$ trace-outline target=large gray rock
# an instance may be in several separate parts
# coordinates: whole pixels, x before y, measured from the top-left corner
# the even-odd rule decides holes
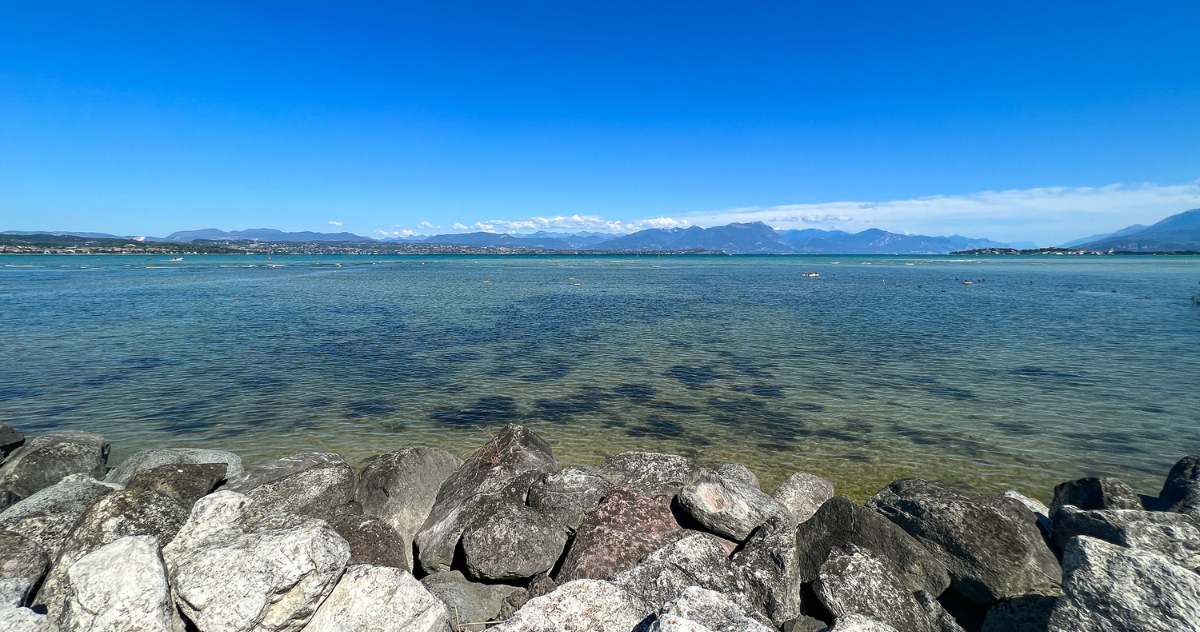
[[[558,522],[573,530],[578,529],[588,512],[595,508],[612,487],[607,480],[590,470],[579,468],[568,468],[561,471],[545,474],[534,483],[529,492],[527,501],[529,506],[544,514],[551,516]]]
[[[799,525],[796,531],[796,572],[800,582],[809,582],[816,579],[820,568],[834,547],[852,544],[867,549],[877,556],[893,563],[901,571],[900,580],[911,592],[921,590],[933,595],[940,595],[951,583],[945,564],[902,528],[876,512],[858,505],[843,497],[836,497],[823,504],[810,519]]]
[[[1101,478],[1089,477],[1061,483],[1055,487],[1049,516],[1053,516],[1063,506],[1074,506],[1080,509],[1090,510],[1109,509],[1143,509],[1142,503],[1136,492],[1125,483],[1115,478]]]
[[[837,618],[852,614],[859,614],[889,625],[902,632],[963,632],[961,628],[938,602],[923,592],[911,592],[899,579],[900,572],[890,562],[880,559],[865,549],[853,545],[833,549],[823,565],[813,588],[822,605]]]
[[[495,627],[489,628],[489,632],[632,632],[646,617],[648,612],[644,611],[641,602],[619,587],[607,581],[584,579],[566,583],[551,593],[530,600],[507,621]]]
[[[747,612],[728,597],[718,592],[698,587],[689,587],[684,589],[676,599],[667,604],[649,627],[650,632],[775,632],[775,628],[764,624],[752,613]]]
[[[596,508],[589,512],[578,529],[556,578],[561,583],[579,579],[607,579],[633,566],[682,531],[672,512],[670,496],[647,496],[628,489],[612,489]]]
[[[482,516],[465,529],[462,535],[461,546],[467,571],[474,578],[487,581],[514,581],[527,579],[539,574],[548,573],[560,558],[568,540],[567,528],[548,516],[524,505],[506,504],[490,515]]]
[[[431,632],[450,632],[450,621],[446,607],[406,570],[389,567],[373,567],[366,564],[348,567],[331,594],[324,601],[304,630],[308,632],[372,632],[376,631]]]
[[[172,540],[188,518],[188,512],[174,500],[154,492],[124,489],[115,491],[101,498],[86,511],[63,544],[54,565],[38,593],[36,603],[44,605],[52,619],[59,620],[70,597],[68,571],[77,561],[109,544],[130,536],[149,536],[159,548]]]
[[[757,610],[765,613],[776,626],[802,615],[802,585],[796,563],[796,530],[794,517],[781,515],[773,518],[754,532],[740,550],[733,555],[733,567],[747,587],[748,593]]]
[[[898,632],[895,628],[861,615],[851,614],[838,620],[835,625],[829,628],[828,632]]]
[[[113,468],[105,478],[106,482],[126,485],[137,473],[167,465],[179,465],[222,464],[226,465],[225,476],[231,478],[241,475],[243,468],[241,458],[236,454],[224,450],[201,448],[162,448],[143,450],[135,453]]]
[[[22,607],[12,607],[0,606],[0,632],[59,632],[57,627],[43,614],[38,613],[31,609]]]
[[[749,598],[746,585],[735,571],[720,540],[707,533],[693,532],[657,550],[636,566],[617,575],[612,582],[643,602],[645,611],[659,611],[668,603],[678,598],[686,587],[696,586],[720,592],[731,598],[739,607],[747,611],[754,611],[755,606]]]
[[[347,513],[335,517],[329,522],[330,526],[350,544],[351,554],[349,565],[364,565],[390,567],[408,570],[413,566],[409,556],[410,548],[408,541],[386,522],[376,517],[359,514]]]
[[[1173,563],[1165,557],[1155,553],[1122,547],[1081,535],[1071,541],[1064,552],[1063,567],[1064,572],[1063,595],[1058,601],[1050,618],[1049,632],[1200,632],[1200,576]]]
[[[405,546],[411,550],[412,539],[428,517],[438,493],[445,480],[462,466],[463,460],[444,450],[431,448],[410,448],[391,453],[375,456],[366,460],[359,476],[355,497],[365,513],[379,518],[390,524],[406,541]]]
[[[245,495],[252,501],[256,510],[266,513],[285,512],[328,520],[347,511],[347,506],[354,498],[355,472],[339,454],[328,452],[303,452],[251,467],[236,476],[230,476],[223,489]]]
[[[1012,490],[1004,492],[1003,496],[1017,501],[1028,509],[1034,518],[1035,522],[1045,538],[1050,538],[1052,527],[1050,519],[1050,510],[1044,503]]]
[[[98,479],[104,476],[110,445],[101,435],[84,432],[56,432],[34,437],[8,455],[0,466],[0,488],[7,488],[26,499],[39,491],[57,483],[65,477],[74,474],[82,474]]]
[[[22,500],[21,496],[7,489],[0,489],[0,512],[1,512],[14,505]]]
[[[90,553],[72,564],[67,572],[69,597],[59,623],[62,632],[183,632],[183,625],[173,604],[157,540],[152,536],[132,536],[117,540]]]
[[[35,587],[39,585],[49,568],[49,560],[41,546],[32,540],[13,532],[0,531],[0,608],[23,606],[29,604]]]
[[[15,450],[23,444],[25,440],[24,435],[8,424],[0,422],[0,462],[2,462],[5,456]]]
[[[712,533],[740,542],[744,541],[753,530],[774,516],[789,515],[787,509],[781,504],[742,477],[723,477],[714,472],[702,472],[682,488],[678,496],[680,504],[690,516]]]
[[[508,597],[514,593],[524,589],[502,584],[482,584],[468,581],[460,571],[446,571],[423,577],[421,582],[429,592],[445,604],[452,624],[456,629],[463,624],[497,620]]]
[[[1056,545],[1063,551],[1074,536],[1085,535],[1123,546],[1147,550],[1163,555],[1176,564],[1200,573],[1200,517],[1168,512],[1152,512],[1140,510],[1081,510],[1071,506],[1065,506],[1055,514],[1053,536]]]
[[[1040,595],[1029,595],[1031,596],[1018,597],[1000,602],[987,611],[981,632],[1046,632],[1057,598]]]
[[[834,497],[834,486],[831,481],[809,473],[800,472],[791,475],[780,484],[773,495],[776,501],[786,508],[796,524],[804,522],[810,518],[824,503]]]
[[[691,459],[677,455],[635,451],[630,451],[608,456],[598,470],[600,474],[614,486],[632,489],[646,495],[675,495],[696,476],[699,470]]]
[[[0,530],[8,530],[24,536],[39,544],[52,560],[57,557],[63,544],[78,521],[91,506],[102,497],[114,491],[114,486],[102,483],[85,475],[69,475],[57,483],[34,494],[0,513]]]
[[[1175,464],[1169,472],[1159,496],[1159,504],[1164,508],[1174,512],[1200,515],[1200,455],[1190,455],[1183,458]]]
[[[529,488],[539,475],[559,470],[549,445],[540,437],[522,426],[508,425],[487,443],[470,456],[441,486],[429,515],[415,539],[420,567],[428,573],[449,570],[463,532],[476,518],[511,502],[524,505]]]
[[[1061,571],[1058,561],[1045,542],[1029,511],[1018,501],[1000,496],[990,497],[969,497],[939,483],[919,480],[895,481],[870,500],[869,505],[925,543],[949,569],[953,589],[964,598],[978,606],[987,607],[1001,600],[1028,594],[1058,595]]]
[[[189,510],[196,501],[215,490],[219,484],[226,480],[227,463],[206,463],[198,464],[184,463],[163,465],[137,471],[126,483],[126,489],[152,491],[169,497],[177,501],[180,505]]]
[[[303,628],[332,590],[350,558],[350,545],[323,521],[289,514],[262,514],[248,497],[224,489],[202,499],[194,505],[188,521],[163,552],[176,601],[183,614],[204,632],[295,632]]]

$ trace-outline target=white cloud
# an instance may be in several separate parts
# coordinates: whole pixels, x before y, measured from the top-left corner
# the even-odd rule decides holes
[[[402,228],[397,230],[390,230],[378,229],[374,232],[382,238],[412,237],[418,234],[410,228]]]
[[[631,221],[609,220],[593,215],[570,214],[572,215],[538,216],[516,220],[495,219],[475,222],[469,229],[492,232],[576,231],[589,231],[615,233],[626,233],[649,228],[665,228],[689,226],[695,223],[688,220],[669,217],[658,217]],[[455,230],[469,230],[462,224],[454,224]]]
[[[452,225],[452,229],[459,231],[466,231],[471,228],[464,224],[457,222]]]
[[[426,220],[422,220],[418,225],[420,227],[424,229],[433,229],[437,227],[430,222]]]
[[[332,226],[339,227],[343,226],[344,222],[339,220],[329,220],[327,223]]]

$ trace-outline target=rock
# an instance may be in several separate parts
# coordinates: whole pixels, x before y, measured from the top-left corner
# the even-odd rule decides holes
[[[1058,595],[1061,572],[1057,559],[1046,545],[1028,510],[1017,501],[1000,496],[988,497],[968,497],[942,484],[919,480],[895,481],[872,498],[869,505],[928,545],[949,570],[953,589],[966,600],[980,607],[987,607],[1004,599],[1030,594]]]
[[[58,632],[58,628],[43,614],[38,613],[28,608],[20,607],[10,607],[0,606],[0,632]]]
[[[766,625],[752,616],[723,594],[698,587],[689,587],[684,589],[676,599],[668,603],[649,628],[651,632],[775,632],[774,628]]]
[[[647,496],[631,490],[618,488],[609,492],[597,507],[586,515],[574,538],[556,578],[560,583],[580,579],[609,579],[624,570],[631,568],[652,552],[666,543],[682,530],[671,511],[671,498],[667,496]]]
[[[682,488],[678,496],[680,504],[689,515],[711,532],[739,542],[744,541],[752,531],[773,516],[786,514],[787,510],[778,502],[741,478],[722,477],[713,472],[703,472]]]
[[[535,434],[522,426],[508,424],[500,433],[470,456],[442,485],[427,519],[415,539],[421,568],[430,573],[449,569],[463,532],[475,518],[510,502],[524,504],[529,488],[540,474],[557,471],[558,467],[549,445]]]
[[[114,490],[113,486],[107,485],[85,475],[69,475],[57,483],[38,492],[0,513],[0,529],[15,532],[39,544],[52,560],[57,557],[63,544],[77,522],[93,503]]]
[[[533,597],[526,588],[518,588],[511,593],[504,599],[496,620],[506,620],[510,618]]]
[[[162,448],[143,450],[135,453],[111,470],[105,478],[106,482],[126,485],[137,473],[167,465],[185,465],[226,464],[225,475],[230,478],[240,475],[243,471],[241,458],[236,454],[224,450],[200,448]]]
[[[982,628],[982,632],[1046,632],[1051,614],[1058,598],[1040,595],[1027,596],[1012,598],[998,603],[988,610]]]
[[[560,558],[566,545],[568,537],[567,529],[552,518],[524,505],[507,504],[499,507],[496,512],[481,516],[463,531],[461,545],[467,570],[473,578],[488,581],[507,581],[528,579],[540,573],[548,573]]]
[[[10,490],[4,489],[0,489],[0,512],[1,512],[21,501],[22,497]]]
[[[598,472],[615,487],[629,488],[646,495],[675,495],[697,475],[697,468],[691,459],[676,455],[634,451],[607,456]]]
[[[481,584],[468,581],[460,571],[446,571],[423,577],[421,582],[431,594],[445,604],[453,628],[459,628],[462,624],[498,620],[506,600],[513,593],[526,591],[518,587],[499,584]]]
[[[1175,632],[1200,630],[1200,576],[1172,563],[1166,558],[1156,553],[1121,547],[1081,535],[1071,541],[1064,552],[1063,565],[1063,595],[1057,602],[1050,619],[1049,632]]]
[[[1191,455],[1183,458],[1172,467],[1165,481],[1159,496],[1159,503],[1163,508],[1174,512],[1200,515],[1200,455]]]
[[[853,614],[839,619],[835,625],[828,629],[829,632],[898,632],[895,628],[861,615]]]
[[[822,504],[834,497],[834,486],[832,482],[816,475],[800,472],[792,475],[780,484],[773,496],[789,513],[797,524],[804,522],[813,516]]]
[[[508,620],[498,626],[489,628],[487,632],[631,632],[646,618],[648,613],[642,610],[641,603],[616,585],[602,580],[581,579],[566,583],[553,592],[530,600]]]
[[[1049,515],[1053,516],[1061,507],[1068,505],[1087,510],[1094,509],[1144,509],[1136,492],[1125,483],[1115,478],[1094,478],[1079,479],[1062,483],[1055,487],[1054,496]]]
[[[1065,506],[1055,514],[1053,539],[1058,550],[1064,550],[1073,537],[1083,535],[1103,540],[1113,544],[1150,551],[1163,555],[1176,564],[1200,574],[1200,517],[1176,513],[1135,510],[1081,510],[1071,506]]]
[[[782,515],[774,517],[750,535],[744,546],[733,557],[733,567],[747,587],[747,591],[757,610],[766,613],[774,624],[780,625],[799,616],[802,611],[802,586],[796,564],[796,529],[792,516]]]
[[[251,467],[236,476],[230,476],[223,489],[243,494],[251,500],[256,511],[267,513],[285,512],[328,520],[347,511],[346,506],[354,500],[355,473],[340,455],[329,452],[301,452],[294,455]]]
[[[56,432],[34,437],[8,455],[0,467],[0,487],[6,488],[22,497],[28,498],[37,492],[57,483],[65,477],[74,474],[82,474],[98,479],[103,477],[110,445],[104,438],[96,434],[84,432]]]
[[[397,568],[407,570],[411,569],[412,565],[409,555],[409,542],[389,524],[381,519],[371,516],[347,513],[333,518],[329,524],[350,545],[351,555],[348,565],[365,565]]]
[[[183,626],[172,601],[158,542],[154,536],[132,536],[119,539],[88,554],[72,564],[66,574],[69,598],[59,624],[62,632],[110,631],[115,632],[182,632]]]
[[[8,424],[0,422],[0,462],[2,462],[5,456],[17,449],[24,443],[25,439],[24,435]]]
[[[389,567],[375,567],[367,565],[349,566],[327,599],[321,605],[304,632],[365,632],[369,631],[438,632],[450,632],[450,620],[446,607],[406,570]]]
[[[902,632],[961,632],[961,628],[942,608],[938,602],[923,592],[911,592],[899,579],[900,572],[890,562],[880,559],[867,550],[852,544],[834,548],[821,568],[813,588],[822,605],[837,618],[858,614],[889,625]]]
[[[1034,516],[1035,522],[1045,538],[1049,538],[1052,528],[1050,517],[1050,510],[1046,505],[1035,499],[1023,495],[1013,490],[1005,491],[1003,496],[1017,501],[1028,509]]]
[[[636,566],[618,574],[612,582],[643,602],[645,611],[657,611],[680,596],[686,587],[695,586],[717,591],[729,596],[742,609],[753,612],[754,607],[747,595],[745,584],[737,574],[718,539],[706,533],[693,532],[657,550]]]
[[[722,463],[711,469],[714,473],[723,478],[730,478],[738,480],[756,488],[760,488],[760,483],[758,477],[745,465],[738,463]]]
[[[546,474],[536,481],[530,489],[527,501],[529,506],[542,513],[550,516],[573,531],[579,528],[588,512],[595,508],[612,487],[602,476],[589,470],[578,468],[568,468],[561,471]]]
[[[198,464],[184,463],[163,465],[135,472],[127,481],[126,489],[152,491],[174,499],[183,507],[189,510],[196,501],[215,490],[218,485],[226,479],[227,463],[208,463]]]
[[[785,623],[781,626],[782,632],[825,632],[829,627],[827,623],[819,619],[804,615],[802,615]]]
[[[0,608],[24,606],[30,603],[34,589],[39,585],[49,568],[49,560],[41,546],[35,542],[17,533],[6,531],[0,531]]]
[[[921,590],[933,595],[939,595],[950,585],[950,579],[944,562],[932,556],[924,546],[900,527],[878,513],[857,505],[843,497],[836,497],[823,504],[810,519],[799,525],[796,534],[796,565],[799,582],[810,582],[817,578],[820,567],[834,547],[852,544],[869,550],[876,556],[889,561],[901,570],[900,580],[911,592]]]
[[[355,497],[366,514],[378,517],[392,526],[406,541],[406,550],[411,550],[412,539],[428,517],[441,486],[463,463],[461,459],[444,450],[429,448],[411,448],[376,456],[366,460],[359,476]]]
[[[151,491],[123,489],[106,495],[96,502],[85,512],[61,547],[60,552],[38,593],[35,603],[44,605],[53,620],[60,620],[69,597],[68,572],[77,561],[109,544],[130,536],[149,536],[159,548],[172,540],[188,518],[188,512],[173,499]]]
[[[249,497],[223,489],[197,501],[185,526],[163,551],[176,601],[183,614],[203,632],[295,632],[303,628],[332,590],[350,558],[350,545],[323,521],[289,514],[262,514]]]

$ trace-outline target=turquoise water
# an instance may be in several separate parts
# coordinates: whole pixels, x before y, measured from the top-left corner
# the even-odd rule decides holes
[[[438,445],[466,454],[503,422],[527,422],[549,438],[563,462],[590,463],[613,451],[636,448],[693,454],[707,461],[734,460],[749,464],[769,486],[792,471],[805,469],[832,477],[844,493],[860,498],[899,476],[939,477],[990,490],[1014,488],[1045,498],[1055,482],[1088,474],[1118,475],[1150,493],[1177,457],[1200,450],[1200,310],[1191,300],[1200,290],[1200,257],[1025,258],[885,257],[350,257],[163,257],[7,256],[0,259],[0,419],[32,432],[69,428],[101,432],[114,442],[114,460],[143,447],[183,445],[227,446],[253,461],[304,449],[334,449],[352,459],[411,445]]]

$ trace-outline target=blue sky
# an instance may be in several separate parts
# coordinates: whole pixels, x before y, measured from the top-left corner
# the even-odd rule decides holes
[[[85,230],[152,235],[199,227],[346,230],[367,234],[466,230],[589,229],[613,230],[758,219],[786,227],[886,228],[900,232],[956,233],[1048,243],[1158,218],[1200,204],[1200,2],[910,3],[357,3],[353,2],[57,3],[14,1],[0,5],[0,228]]]

